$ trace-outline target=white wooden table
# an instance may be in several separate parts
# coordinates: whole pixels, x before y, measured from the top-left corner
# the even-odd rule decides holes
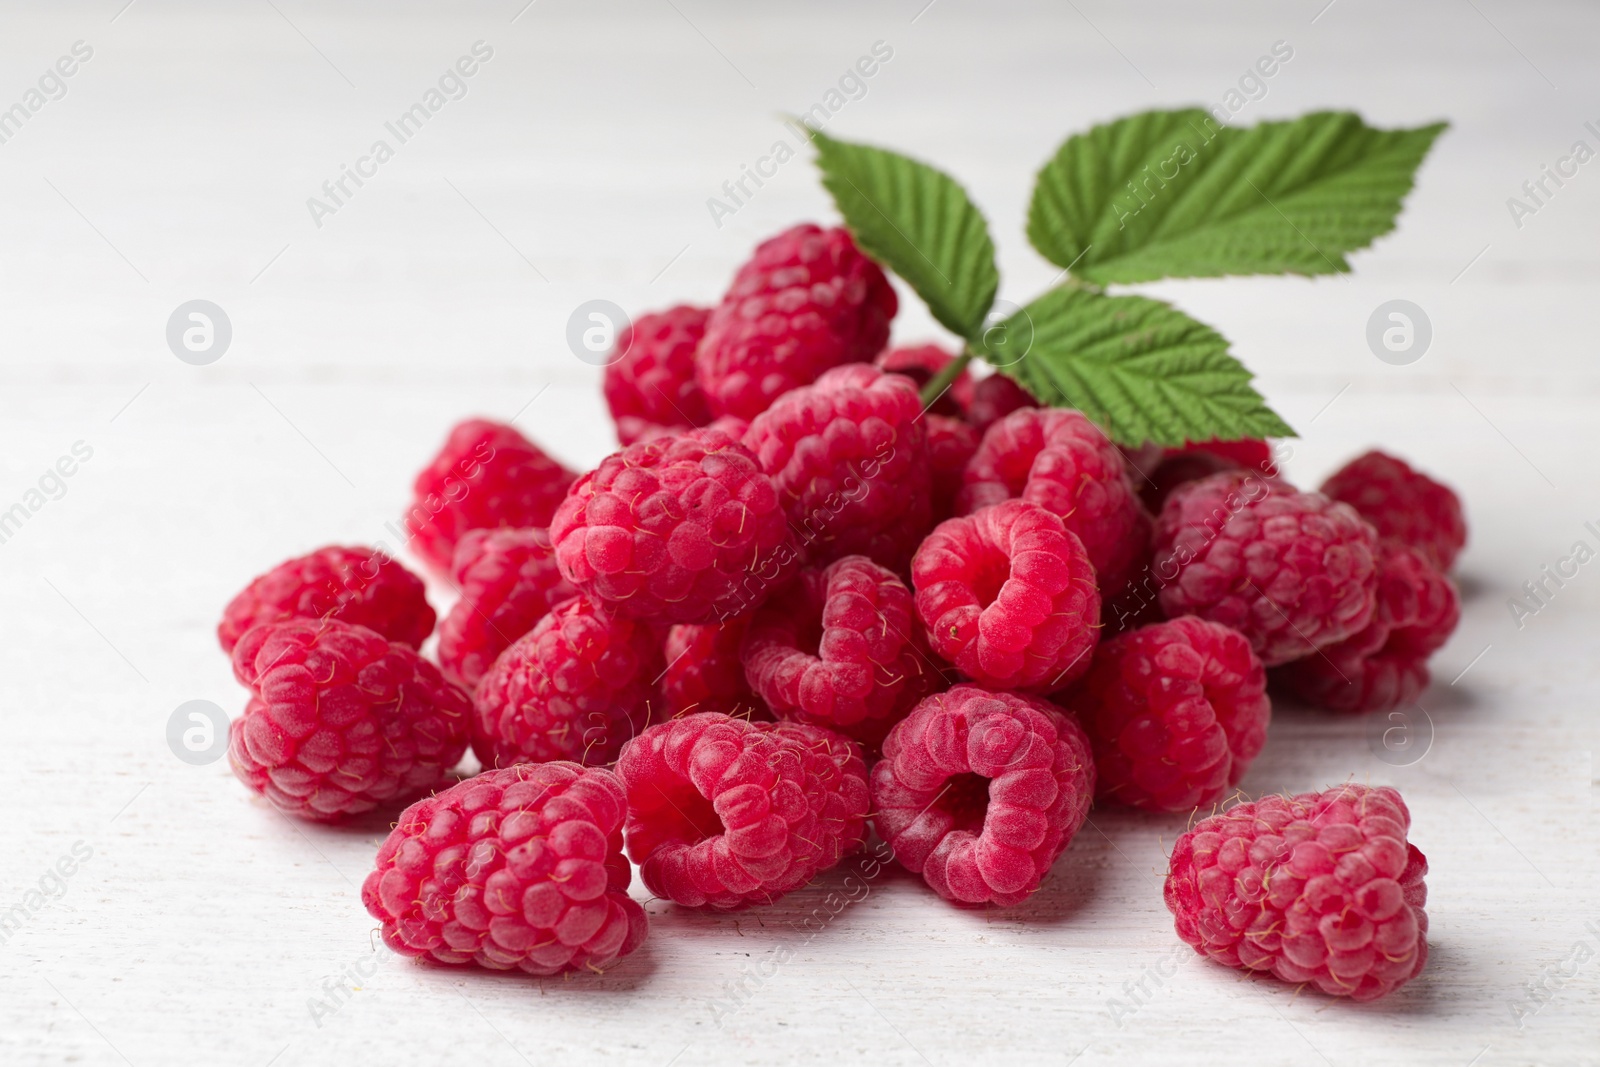
[[[1600,897],[1594,754],[1600,734],[1600,561],[1581,566],[1519,629],[1506,601],[1599,526],[1596,329],[1600,163],[1589,162],[1516,225],[1505,203],[1600,121],[1600,11],[1580,3],[1268,3],[811,4],[784,14],[694,0],[407,5],[98,0],[0,9],[0,108],[21,100],[80,40],[91,52],[0,147],[0,507],[29,509],[0,545],[0,821],[0,1063],[19,1064],[839,1063],[1571,1064],[1600,1062]],[[1034,899],[1012,912],[956,912],[901,872],[847,883],[851,865],[766,910],[714,919],[653,902],[648,946],[600,980],[546,981],[417,967],[374,948],[357,892],[386,824],[293,827],[234,782],[223,761],[191,767],[167,747],[167,719],[188,699],[243,706],[211,631],[222,604],[253,573],[323,543],[388,541],[415,471],[453,420],[477,412],[509,419],[577,467],[611,448],[597,377],[564,343],[568,314],[590,298],[638,309],[713,299],[757,238],[830,209],[804,156],[786,164],[718,227],[705,204],[784,134],[776,113],[805,111],[881,40],[893,53],[828,128],[932,158],[962,177],[992,220],[1008,299],[1027,300],[1054,274],[1020,236],[1032,173],[1065,134],[1142,107],[1219,101],[1278,40],[1294,51],[1238,122],[1346,106],[1389,126],[1450,119],[1401,223],[1347,278],[1226,280],[1152,287],[1228,335],[1270,399],[1302,433],[1289,474],[1310,485],[1352,453],[1380,442],[1457,485],[1470,508],[1463,625],[1436,660],[1430,750],[1405,767],[1380,758],[1370,723],[1281,708],[1248,791],[1316,789],[1352,778],[1402,788],[1430,863],[1431,963],[1404,992],[1373,1006],[1334,1003],[1200,962],[1177,943],[1159,894],[1165,851],[1185,821],[1098,811]],[[1406,367],[1380,363],[1363,340],[1371,310],[1398,297],[1425,308],[1435,335],[1425,358]],[[215,364],[181,363],[163,338],[172,310],[197,297],[226,309],[233,341]],[[403,145],[384,131],[481,40],[492,53]],[[306,200],[359,164],[370,176],[315,222]],[[909,299],[896,337],[936,336],[929,318]],[[394,157],[361,163],[388,136]]]

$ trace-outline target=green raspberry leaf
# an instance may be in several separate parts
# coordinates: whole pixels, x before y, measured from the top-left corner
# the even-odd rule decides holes
[[[963,338],[976,338],[995,297],[999,280],[992,242],[984,219],[957,181],[937,169],[894,152],[841,141],[813,131],[823,183],[832,196],[851,233],[865,252],[909,283],[940,323]]]
[[[1202,109],[1148,112],[1101,125],[1068,139],[1039,173],[1029,211],[1028,238],[1048,260],[1100,284],[1148,281],[1160,278],[1285,273],[1312,275],[1349,271],[1345,256],[1390,231],[1418,167],[1446,123],[1396,131],[1372,128],[1351,112],[1321,112],[1247,128],[1221,127]]]
[[[984,334],[982,357],[1047,405],[1076,407],[1098,422],[1115,441],[1135,446],[1149,440],[1166,446],[1217,438],[1294,436],[1294,431],[1270,408],[1252,386],[1250,373],[1228,352],[1228,342],[1214,330],[1165,303],[1140,296],[1116,296],[1069,286],[1049,291]]]

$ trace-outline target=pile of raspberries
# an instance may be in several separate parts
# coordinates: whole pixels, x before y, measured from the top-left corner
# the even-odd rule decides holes
[[[1378,451],[1358,457],[1313,492],[1291,486],[1259,439],[1122,450],[1079,411],[1043,407],[1006,377],[960,374],[927,405],[918,392],[957,358],[939,346],[888,347],[896,290],[845,231],[802,224],[759,245],[719,304],[641,315],[618,339],[603,387],[623,448],[579,476],[505,423],[461,422],[416,479],[407,546],[457,598],[440,623],[419,578],[378,548],[327,547],[276,566],[229,602],[217,634],[250,698],[229,736],[235,774],[285,814],[326,822],[405,805],[361,892],[389,947],[411,957],[542,975],[606,968],[645,940],[648,917],[627,891],[636,865],[648,891],[681,906],[725,911],[768,904],[842,861],[872,833],[941,897],[962,906],[1013,906],[1033,894],[1097,803],[1192,814],[1221,809],[1266,741],[1272,691],[1339,713],[1381,712],[1415,701],[1460,612],[1449,570],[1466,537],[1453,491]],[[1181,939],[1216,961],[1364,1001],[1414,978],[1426,961],[1425,858],[1407,839],[1410,813],[1395,790],[1352,786],[1233,804],[1177,838],[1164,893]],[[482,772],[463,778],[455,769],[470,745]]]

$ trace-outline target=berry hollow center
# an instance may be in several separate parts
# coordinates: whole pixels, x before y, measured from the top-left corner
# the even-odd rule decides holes
[[[706,798],[686,779],[680,779],[661,789],[661,793],[668,803],[668,809],[676,819],[673,836],[687,844],[692,845],[725,832],[725,826],[713,807],[712,802]]]
[[[986,608],[992,604],[998,596],[1001,588],[1010,576],[1010,559],[1001,552],[989,552],[975,562],[970,575],[969,586],[980,608]]]
[[[934,805],[953,819],[953,830],[964,830],[976,835],[981,834],[986,816],[989,799],[990,779],[976,773],[969,772],[955,775],[946,780]]]

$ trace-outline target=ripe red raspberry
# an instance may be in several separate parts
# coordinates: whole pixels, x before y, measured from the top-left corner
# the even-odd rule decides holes
[[[1057,706],[1038,698],[962,685],[927,698],[890,732],[871,777],[875,828],[904,867],[921,875],[940,896],[959,903],[1015,905],[1030,896],[1086,819],[1094,792],[1095,769],[1088,740],[1077,724]]]
[[[966,408],[966,419],[982,434],[993,424],[1016,410],[1041,406],[1036,399],[1013,380],[1003,374],[995,373],[976,381]]]
[[[627,850],[651,893],[686,906],[730,910],[772,901],[810,881],[860,844],[869,803],[865,764],[855,743],[807,724],[752,722],[710,712],[690,715],[648,728],[626,746],[616,766],[627,792]]]
[[[1321,490],[1330,498],[1348,503],[1373,525],[1381,537],[1392,538],[1419,550],[1442,572],[1449,572],[1466,541],[1467,532],[1460,500],[1451,489],[1427,477],[1398,459],[1375,450],[1357,457],[1327,479]]]
[[[605,459],[596,470],[578,479],[555,515],[550,531],[562,573],[578,588],[617,611],[656,622],[708,622],[748,611],[797,567],[798,555],[774,486],[750,452],[717,430],[702,429],[637,443]]]
[[[660,687],[663,717],[672,717],[688,713],[712,711],[745,718],[770,719],[771,715],[765,704],[748,685],[741,656],[742,643],[748,627],[748,618],[737,618],[722,623],[674,625],[669,631],[664,646],[665,667]]]
[[[1093,569],[1078,538],[1066,530],[1059,517],[1041,507],[1021,501],[1008,501],[941,524],[924,541],[911,564],[916,606],[933,649],[975,682],[992,688],[1051,692],[1069,684],[1088,668],[1098,633],[1100,602]]]
[[[575,595],[576,590],[561,576],[547,532],[536,527],[469,531],[457,545],[452,572],[461,595],[439,628],[438,656],[441,665],[450,676],[468,688],[474,686],[502,652],[543,618],[554,604]]]
[[[1202,955],[1232,967],[1266,972],[1296,986],[1309,983],[1325,993],[1365,1001],[1386,995],[1416,976],[1427,961],[1426,858],[1407,838],[1411,815],[1393,788],[1346,785],[1320,793],[1264,797],[1203,820],[1175,842],[1164,892],[1179,937]]]
[[[575,476],[511,426],[482,419],[470,419],[455,426],[440,451],[414,481],[415,501],[405,517],[418,553],[441,573],[448,573],[457,541],[469,530],[479,528],[547,526]]]
[[[641,315],[617,335],[614,351],[624,353],[605,368],[603,382],[604,394],[623,446],[660,431],[677,432],[707,424],[712,419],[706,398],[694,379],[694,358],[711,310],[681,304],[663,312]]]
[[[386,639],[416,648],[433,632],[436,614],[426,601],[423,582],[380,549],[330,546],[287,561],[256,578],[227,604],[216,633],[224,651],[231,654],[240,637],[253,626],[295,618],[330,618],[374,630]]]
[[[1139,628],[1100,643],[1091,668],[1067,702],[1081,713],[1094,747],[1100,795],[1124,804],[1155,811],[1186,812],[1220,802],[1264,746],[1270,711],[1264,668],[1243,635],[1226,627],[1188,616]]]
[[[752,421],[744,440],[776,485],[791,527],[797,532],[809,562],[822,564],[849,554],[863,554],[891,568],[902,569],[931,523],[931,479],[921,407],[915,386],[904,376],[885,373],[865,364],[854,364],[827,371],[812,385],[793,390]]]
[[[1275,676],[1291,693],[1314,705],[1332,710],[1352,712],[1386,711],[1415,702],[1429,683],[1428,658],[1445,643],[1460,619],[1459,598],[1453,585],[1421,552],[1392,541],[1382,541],[1379,550],[1376,610],[1371,622],[1357,634],[1276,670]]]
[[[240,638],[233,651],[233,673],[252,693],[244,715],[230,724],[230,764],[238,778],[286,813],[317,821],[332,821],[413,796],[438,785],[465,753],[472,712],[469,698],[412,649],[365,628],[334,620],[294,619],[255,627]]]
[[[582,596],[555,605],[532,629],[503,652],[480,680],[472,698],[476,713],[472,742],[475,753],[485,767],[506,767],[517,763],[568,760],[596,766],[612,762],[623,744],[648,722],[653,687],[662,668],[660,637],[641,622],[607,612]]]
[[[920,636],[911,592],[894,573],[863,556],[848,556],[825,567],[803,570],[795,583],[769,600],[752,618],[744,647],[744,663],[749,683],[779,717],[826,727],[862,743],[870,751],[875,750],[891,726],[906,714],[915,703],[941,683]]]
[[[1222,471],[1239,469],[1252,470],[1269,477],[1276,476],[1277,472],[1270,445],[1264,440],[1250,439],[1224,441],[1212,440],[1156,451],[1154,459],[1147,463],[1147,476],[1134,475],[1133,480],[1139,487],[1142,501],[1153,514],[1158,514],[1172,490],[1178,486]]]
[[[884,350],[873,362],[881,370],[900,374],[911,378],[919,391],[941,371],[958,357],[935,343]],[[934,399],[927,411],[951,418],[961,418],[972,397],[975,382],[964,367],[942,394]]]
[[[965,470],[963,487],[957,498],[957,509],[965,513],[1015,497],[1041,506],[1061,517],[1067,529],[1078,536],[1095,568],[1102,596],[1110,597],[1122,589],[1147,557],[1151,523],[1129,478],[1122,454],[1096,424],[1074,409],[1026,408],[1017,410],[990,426]]]
[[[396,953],[446,964],[473,964],[495,970],[517,970],[541,976],[585,969],[598,972],[636,949],[647,937],[647,918],[641,906],[627,895],[632,872],[621,851],[625,807],[622,787],[613,772],[554,761],[486,772],[409,806],[378,851],[375,868],[365,879],[361,893],[366,910],[381,923],[383,940]]]
[[[1304,493],[1250,471],[1223,472],[1179,487],[1168,500],[1155,526],[1153,574],[1165,584],[1158,595],[1161,608],[1169,618],[1189,613],[1237,629],[1247,637],[1265,665],[1272,668],[1354,635],[1369,623],[1374,612],[1377,545],[1374,530],[1353,509],[1317,493]]]
[[[826,370],[839,364],[870,361],[884,348],[897,307],[897,295],[879,267],[858,250],[847,231],[801,224],[762,243],[739,270],[727,294],[711,314],[696,356],[696,379],[708,398],[712,412],[752,419],[786,391],[814,381]]]
[[[931,470],[932,518],[936,524],[955,515],[956,499],[963,483],[966,465],[979,448],[980,435],[974,428],[962,420],[929,413],[923,420],[926,426],[927,452]]]

